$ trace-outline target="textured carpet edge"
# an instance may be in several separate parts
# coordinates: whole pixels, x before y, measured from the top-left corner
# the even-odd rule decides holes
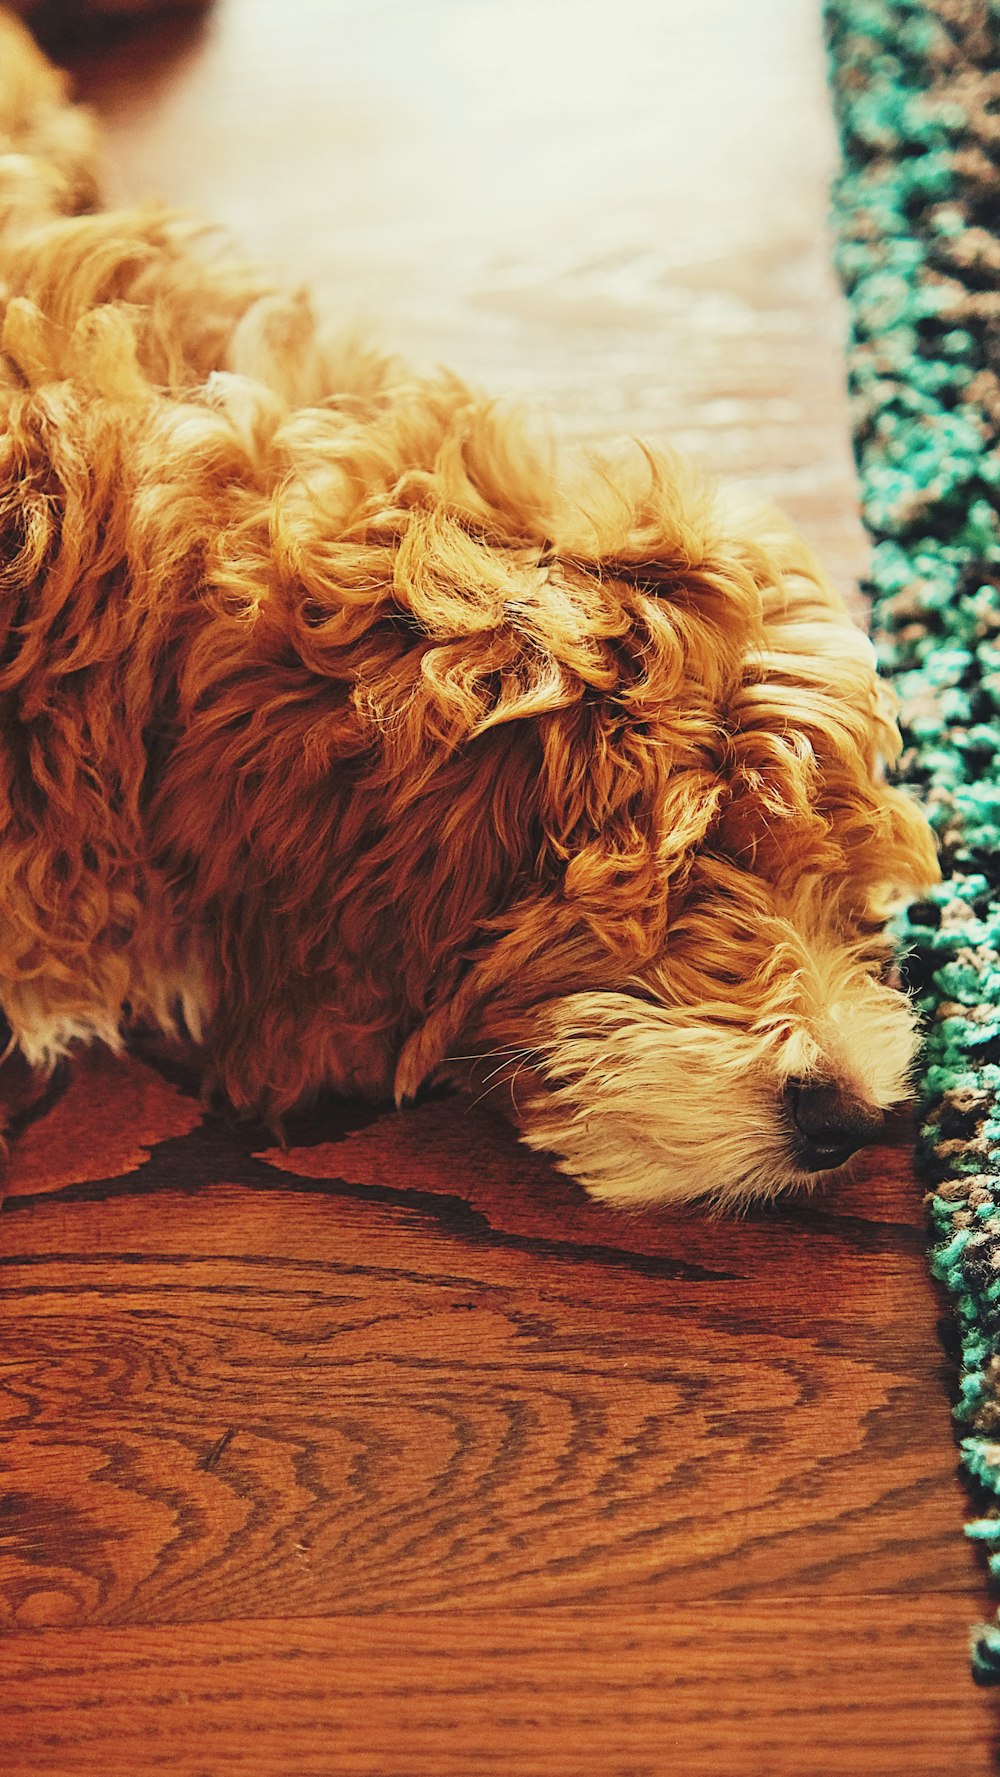
[[[835,258],[849,308],[849,370],[855,447],[864,516],[874,546],[869,591],[881,661],[899,691],[905,748],[899,776],[919,793],[941,842],[942,887],[901,919],[907,976],[929,1022],[920,1086],[924,1110],[919,1161],[930,1188],[931,1268],[950,1293],[962,1345],[957,1417],[963,1462],[983,1508],[965,1531],[984,1546],[991,1573],[1000,1574],[1000,722],[1000,382],[1000,57],[1000,0],[825,0],[826,47],[843,164],[834,192]],[[972,1675],[981,1683],[1000,1682],[1000,1625],[986,1622],[972,1632]]]

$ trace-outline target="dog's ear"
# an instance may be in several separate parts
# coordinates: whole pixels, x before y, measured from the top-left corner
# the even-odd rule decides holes
[[[603,950],[637,966],[663,949],[671,881],[711,826],[727,790],[722,760],[726,744],[708,705],[681,713],[678,695],[654,653],[615,662],[619,680],[612,690],[582,696],[576,704],[539,723],[541,759],[538,779],[539,879],[554,884],[561,902],[571,908]]]
[[[621,985],[664,951],[673,893],[728,797],[729,736],[719,714],[738,679],[759,606],[750,571],[718,555],[702,563],[678,562],[664,552],[590,564],[564,559],[547,563],[545,599],[536,602],[537,566],[520,599],[507,602],[504,625],[454,651],[446,645],[425,655],[419,690],[403,717],[414,735],[446,732],[455,743],[455,779],[479,756],[483,768],[443,817],[434,868],[443,893],[455,898],[463,881],[481,880],[486,858],[501,896],[464,942],[465,973],[457,984],[439,979],[436,1001],[404,1047],[394,1084],[398,1101],[409,1098],[456,1054],[495,1002],[552,997],[584,984]],[[422,924],[437,920],[441,904],[434,890]],[[403,745],[403,733],[389,723],[389,745]],[[453,929],[441,957],[456,949]],[[417,887],[414,917],[425,897]]]

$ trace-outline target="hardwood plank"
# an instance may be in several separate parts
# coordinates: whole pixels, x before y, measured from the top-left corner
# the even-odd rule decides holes
[[[220,1777],[231,1771],[265,1777],[471,1777],[496,1771],[518,1777],[659,1777],[666,1772],[705,1777],[876,1777],[905,1772],[908,1777],[984,1777],[991,1770],[991,1700],[962,1683],[961,1609],[954,1601],[871,1598],[820,1605],[814,1599],[793,1596],[732,1609],[718,1604],[617,1610],[466,1615],[192,1623],[180,1633],[166,1629],[55,1631],[7,1640],[0,1680],[6,1777],[127,1773],[129,1777]]]
[[[0,1619],[12,1627],[383,1611],[616,1601],[759,1598],[808,1587],[831,1599],[866,1592],[972,1591],[975,1560],[956,1532],[962,1507],[916,1201],[904,1208],[908,1179],[885,1150],[821,1210],[792,1205],[735,1221],[608,1214],[519,1148],[503,1119],[455,1100],[346,1127],[279,1153],[210,1119],[157,1145],[140,1170],[40,1194],[33,1190],[42,1123],[13,1161],[3,1220],[5,1439],[9,1529],[0,1558]],[[81,1065],[91,1102],[115,1088],[139,1128],[151,1126],[164,1086],[151,1071],[145,1112],[137,1064],[93,1060]],[[50,1113],[57,1156],[60,1120],[75,1122],[73,1088]],[[170,1130],[184,1122],[171,1098],[160,1108]]]

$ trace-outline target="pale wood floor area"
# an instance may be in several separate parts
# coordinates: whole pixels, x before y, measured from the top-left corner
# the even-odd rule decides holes
[[[733,1224],[686,1216],[617,1217],[590,1206],[484,1112],[434,1102],[404,1118],[339,1112],[281,1152],[205,1118],[184,1084],[133,1061],[83,1060],[10,1157],[0,1232],[4,1450],[0,1498],[0,1767],[8,1777],[223,1777],[787,1777],[980,1777],[997,1769],[995,1704],[968,1680],[965,1631],[985,1607],[981,1569],[960,1531],[963,1515],[942,1352],[906,1138],[867,1157],[851,1186]],[[119,201],[156,193],[227,223],[253,253],[311,284],[329,313],[420,359],[444,360],[498,392],[542,397],[575,432],[635,431],[670,440],[784,505],[848,590],[865,561],[850,459],[838,305],[823,224],[834,147],[814,0],[222,0],[201,23],[160,25],[76,62],[81,89],[106,118],[108,194]]]

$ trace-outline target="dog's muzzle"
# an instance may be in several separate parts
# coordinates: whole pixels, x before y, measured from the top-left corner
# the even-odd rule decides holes
[[[817,1172],[838,1167],[860,1148],[875,1141],[883,1129],[884,1114],[849,1091],[828,1083],[812,1084],[792,1080],[785,1088],[783,1097],[794,1132],[795,1161],[806,1172]]]

